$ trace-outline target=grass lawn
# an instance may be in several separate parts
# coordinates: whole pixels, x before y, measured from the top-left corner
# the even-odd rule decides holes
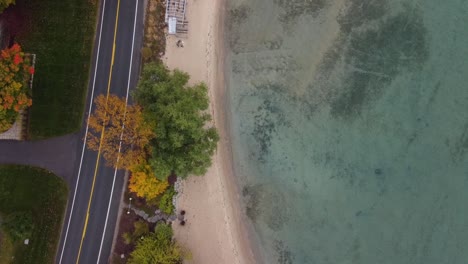
[[[15,39],[22,46],[25,52],[37,54],[36,65],[36,73],[34,77],[33,92],[33,105],[31,110],[29,136],[33,139],[41,139],[65,134],[79,130],[83,116],[90,66],[92,49],[95,31],[97,8],[97,0],[17,0],[14,7],[21,15],[21,29]]]
[[[23,241],[15,241],[8,235],[3,226],[1,231],[0,254],[0,264],[9,263],[33,264],[54,263],[55,256],[67,199],[68,190],[66,184],[63,180],[51,173],[45,170],[28,166],[10,165],[0,165],[0,215],[4,221],[10,215],[25,213],[31,215],[32,223],[29,237],[30,241],[29,245],[23,245]]]

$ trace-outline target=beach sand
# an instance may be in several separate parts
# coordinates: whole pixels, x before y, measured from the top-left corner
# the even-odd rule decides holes
[[[204,0],[194,0],[187,3],[187,18],[189,22],[188,34],[184,36],[169,36],[167,40],[166,53],[163,58],[167,66],[172,69],[177,68],[189,73],[191,77],[190,83],[204,82],[209,86],[210,110],[213,116],[213,123],[218,129],[220,136],[220,142],[216,153],[213,158],[213,164],[204,177],[190,177],[182,183],[182,192],[177,203],[178,210],[186,210],[186,223],[184,227],[174,222],[175,239],[182,245],[190,250],[192,254],[192,259],[186,263],[215,264],[233,264],[256,263],[241,209],[238,189],[233,175],[231,151],[226,121],[225,104],[225,88],[223,72],[223,22],[222,17],[224,5],[222,1]],[[183,40],[184,47],[176,47],[177,40]]]

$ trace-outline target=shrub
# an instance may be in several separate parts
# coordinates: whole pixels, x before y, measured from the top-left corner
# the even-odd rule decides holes
[[[152,55],[152,51],[151,49],[147,47],[143,47],[141,50],[141,54],[144,61],[146,61],[151,58],[153,54]]]
[[[126,232],[122,234],[122,238],[124,243],[128,245],[133,243],[139,239],[140,238],[146,235],[150,232],[148,223],[142,220],[137,220],[139,221],[134,222],[134,229],[133,233]]]
[[[124,244],[128,245],[132,243],[133,243],[133,238],[131,234],[127,232],[126,232],[122,234],[122,237]]]
[[[173,198],[177,193],[172,186],[171,188],[167,189],[163,195],[162,196],[159,205],[159,209],[166,214],[170,215],[174,213],[175,208],[173,202]]]
[[[31,214],[27,212],[18,212],[9,215],[6,217],[2,226],[4,230],[13,240],[13,241],[22,240],[30,237],[32,229],[33,223]]]
[[[157,263],[162,264],[177,264],[182,263],[183,256],[188,255],[172,238],[173,233],[171,227],[165,224],[161,223],[156,226],[156,227],[154,232],[149,234],[145,239],[138,241],[135,250],[130,255],[128,263],[133,264]]]
[[[135,239],[143,236],[149,233],[149,228],[148,223],[142,220],[139,220],[134,223],[134,229],[133,236]]]

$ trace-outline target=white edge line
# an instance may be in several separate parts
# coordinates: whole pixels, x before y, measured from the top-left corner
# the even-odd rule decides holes
[[[86,145],[86,137],[88,133],[88,124],[90,116],[92,109],[94,94],[96,79],[97,71],[99,60],[100,49],[103,24],[103,19],[105,11],[106,4],[106,0],[104,0],[103,5],[101,16],[101,22],[99,36],[98,46],[95,67],[93,82],[89,108],[87,121],[86,124],[85,136],[83,144],[79,168],[73,196],[72,204],[69,217],[66,231],[61,252],[59,263],[60,264],[62,263],[63,256],[67,240],[70,225],[73,213],[77,190],[78,188],[80,177],[84,154]]]
[[[130,66],[128,75],[128,79],[126,96],[126,100],[125,109],[126,109],[128,102],[129,93],[132,67],[133,63],[134,45],[136,29],[136,24],[138,12],[138,6],[139,0],[136,0],[136,4],[135,15],[133,30],[132,44],[130,62]],[[100,259],[102,251],[103,244],[106,232],[109,215],[112,202],[112,200],[117,173],[117,169],[115,169],[113,179],[112,187],[108,205],[105,223],[99,250],[97,262],[95,263],[99,264]],[[122,126],[122,131],[120,137],[120,142],[118,151],[117,162],[118,163],[120,156],[119,156],[121,149],[123,135],[123,131],[125,127],[125,122]],[[126,110],[124,113],[124,121],[125,119]]]

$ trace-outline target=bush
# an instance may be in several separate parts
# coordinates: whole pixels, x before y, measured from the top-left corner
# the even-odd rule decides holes
[[[126,232],[122,234],[122,237],[124,244],[128,245],[132,243],[133,243],[133,238],[131,234],[127,232]]]
[[[139,220],[134,223],[134,228],[135,228],[133,233],[133,237],[136,239],[141,237],[149,233],[149,228],[148,223],[142,220]]]
[[[155,263],[164,264],[177,264],[182,263],[183,256],[188,255],[179,245],[178,246],[172,238],[173,233],[171,227],[165,224],[161,223],[156,226],[154,233],[150,233],[145,239],[138,241],[135,250],[130,255],[128,263],[131,264]]]
[[[32,217],[31,213],[27,212],[17,212],[7,216],[2,226],[4,231],[15,241],[22,240],[30,238],[31,233],[33,225]]]
[[[166,190],[161,198],[159,205],[159,209],[166,214],[169,215],[173,214],[175,209],[173,202],[173,198],[177,193],[172,186],[171,188],[170,188]]]
[[[124,243],[128,245],[134,243],[140,238],[143,237],[149,233],[149,227],[148,223],[142,220],[137,220],[139,221],[134,222],[134,229],[133,233],[126,232],[122,234],[122,238]]]
[[[152,51],[151,49],[147,47],[143,47],[141,50],[141,55],[144,61],[146,61],[151,58],[153,54],[152,55]]]

